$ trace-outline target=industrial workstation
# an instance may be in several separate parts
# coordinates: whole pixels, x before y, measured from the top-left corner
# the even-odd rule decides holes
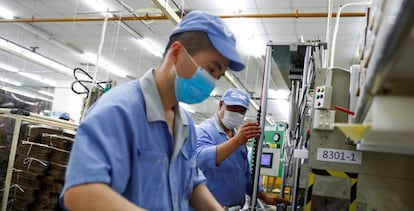
[[[363,211],[414,210],[414,70],[414,1],[408,0],[191,0],[1,0],[0,5],[0,211],[75,210],[184,210],[344,211]]]

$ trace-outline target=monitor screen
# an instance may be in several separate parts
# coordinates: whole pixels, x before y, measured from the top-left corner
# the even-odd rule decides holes
[[[261,167],[272,168],[273,153],[264,153],[266,152],[262,153],[261,160]]]

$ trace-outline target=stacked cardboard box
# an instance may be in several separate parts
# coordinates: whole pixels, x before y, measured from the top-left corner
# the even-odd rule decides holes
[[[58,203],[58,198],[63,186],[66,167],[69,158],[69,154],[73,143],[73,135],[70,133],[64,133],[61,129],[32,125],[27,127],[25,134],[19,142],[16,155],[12,180],[12,187],[9,194],[10,203],[8,209],[15,210],[60,210]],[[68,137],[63,135],[68,134]]]

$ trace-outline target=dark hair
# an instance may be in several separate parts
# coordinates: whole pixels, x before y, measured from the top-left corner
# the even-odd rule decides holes
[[[168,50],[171,46],[173,42],[178,41],[182,43],[190,55],[193,55],[201,51],[216,51],[216,50],[212,44],[206,32],[198,31],[188,31],[176,34],[175,34],[171,36],[164,52],[164,57]]]

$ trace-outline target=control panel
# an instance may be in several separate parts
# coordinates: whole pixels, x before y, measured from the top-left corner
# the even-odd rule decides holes
[[[319,86],[315,88],[315,93],[314,108],[321,109],[330,109],[331,105],[332,93],[332,87],[330,86]]]

